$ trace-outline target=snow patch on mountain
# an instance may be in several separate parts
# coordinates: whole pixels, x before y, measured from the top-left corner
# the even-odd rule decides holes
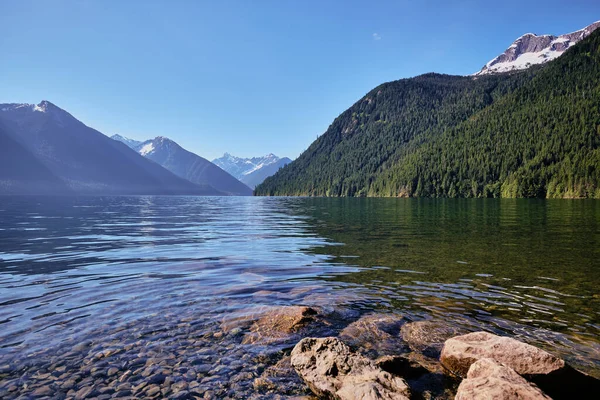
[[[140,148],[139,150],[139,154],[145,156],[153,152],[154,150],[154,144],[151,140],[151,142],[147,143]]]
[[[580,30],[559,36],[547,35],[538,35],[530,33],[521,36],[510,45],[505,52],[490,61],[478,72],[473,75],[482,75],[514,71],[526,69],[533,65],[542,64],[553,60],[559,57],[568,49],[580,41],[588,36],[600,26],[600,20]]]
[[[44,100],[38,104],[22,103],[18,103],[4,104],[4,107],[1,108],[1,111],[6,112],[18,110],[23,111],[30,110],[32,111],[46,113],[50,105],[50,103]]]

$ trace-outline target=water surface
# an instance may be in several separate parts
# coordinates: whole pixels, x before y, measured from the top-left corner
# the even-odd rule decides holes
[[[94,350],[110,348],[117,352],[104,367],[127,368],[142,351],[153,355],[179,351],[177,358],[207,353],[196,365],[210,364],[212,369],[196,367],[189,379],[201,383],[206,396],[246,398],[257,392],[252,383],[263,367],[250,368],[256,354],[240,363],[240,355],[254,351],[233,338],[213,337],[221,322],[262,305],[315,305],[348,311],[349,319],[373,311],[399,314],[410,320],[441,319],[469,330],[485,329],[496,333],[511,335],[560,355],[579,368],[600,376],[600,201],[251,198],[183,197],[86,197],[76,198],[0,197],[0,395],[8,396],[25,393],[23,385],[66,363],[69,371],[90,364]],[[81,374],[81,379],[109,379],[90,370]],[[20,388],[7,393],[9,384]]]

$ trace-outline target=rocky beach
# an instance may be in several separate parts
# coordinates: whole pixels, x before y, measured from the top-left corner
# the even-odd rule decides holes
[[[475,399],[482,398],[547,399],[568,399],[578,392],[598,392],[600,381],[571,367],[563,360],[543,350],[514,339],[482,331],[467,333],[442,321],[428,320],[412,321],[395,314],[371,313],[360,316],[348,311],[317,306],[264,306],[232,315],[216,323],[205,325],[192,318],[181,318],[176,325],[168,327],[137,326],[113,332],[106,326],[104,333],[111,335],[99,343],[91,341],[68,344],[52,352],[39,351],[26,360],[0,366],[0,397],[7,398],[109,399],[114,398],[230,399],[302,399],[327,398],[344,400],[411,399]]]

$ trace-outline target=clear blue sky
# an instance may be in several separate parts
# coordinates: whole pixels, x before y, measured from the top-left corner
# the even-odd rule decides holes
[[[72,113],[76,118],[108,135],[117,133],[140,140],[160,135],[171,137],[190,150],[212,160],[226,151],[238,156],[254,156],[272,152],[281,156],[297,157],[338,115],[379,83],[433,71],[452,74],[471,74],[510,45],[513,40],[526,32],[560,34],[576,30],[600,19],[600,0],[460,1],[411,1],[243,0],[104,1],[0,0],[0,102],[36,103],[45,98]]]

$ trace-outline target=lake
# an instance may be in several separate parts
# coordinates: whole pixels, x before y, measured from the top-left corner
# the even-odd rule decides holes
[[[244,332],[221,333],[222,322],[237,319],[262,306],[307,305],[336,310],[349,321],[372,312],[398,314],[409,320],[437,319],[471,331],[483,329],[523,340],[560,356],[583,371],[600,377],[600,201],[539,200],[258,198],[247,197],[0,197],[0,397],[11,399],[46,385],[65,395],[91,386],[104,395],[136,393],[123,375],[152,359],[168,373],[176,372],[178,382],[206,397],[248,398],[266,396],[253,382],[275,359],[269,352],[287,352],[294,343],[281,343],[271,348],[241,343]],[[284,395],[299,394],[293,386]]]

